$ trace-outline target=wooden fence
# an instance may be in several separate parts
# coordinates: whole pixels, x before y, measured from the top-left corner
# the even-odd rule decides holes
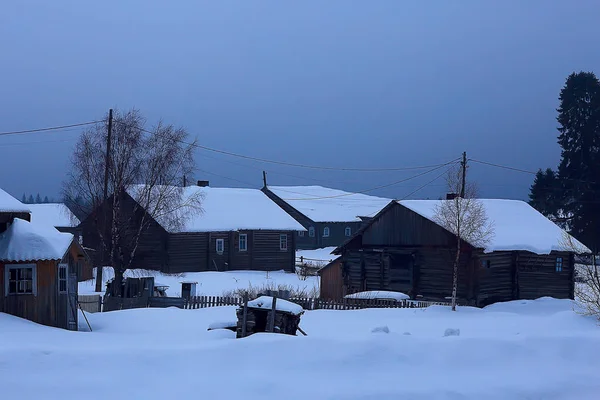
[[[401,301],[377,299],[353,299],[329,300],[313,298],[292,298],[288,300],[301,306],[306,310],[315,310],[319,309],[334,310],[354,310],[370,308],[425,308],[434,305],[450,306],[450,303],[442,302],[435,302],[412,300],[403,300]],[[184,306],[185,309],[195,309],[222,306],[240,306],[243,302],[243,298],[233,297],[205,296],[196,296],[186,299]]]

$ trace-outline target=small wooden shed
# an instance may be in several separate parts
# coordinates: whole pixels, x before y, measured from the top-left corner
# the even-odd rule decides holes
[[[295,335],[298,330],[301,316],[304,312],[303,308],[299,305],[283,299],[279,299],[269,296],[261,296],[256,299],[248,302],[247,307],[243,306],[239,307],[237,311],[237,338],[240,338],[261,332],[271,332],[291,335]]]
[[[79,265],[86,261],[86,254],[72,234],[60,232],[53,227],[40,224],[34,224],[19,218],[14,218],[0,236],[0,312],[4,312],[45,325],[72,330],[78,330],[77,315],[77,288]]]
[[[319,270],[318,274],[320,278],[320,298],[328,300],[337,300],[342,298],[346,295],[345,290],[343,273],[342,268],[342,257],[337,257]]]

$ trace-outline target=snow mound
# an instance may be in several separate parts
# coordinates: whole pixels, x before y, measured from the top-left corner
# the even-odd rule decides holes
[[[299,315],[304,312],[303,308],[297,304],[291,302],[283,299],[278,298],[276,302],[276,310],[278,311],[287,312],[292,314]],[[273,297],[269,296],[262,296],[254,300],[248,302],[248,307],[253,308],[267,309],[271,310],[273,302]]]
[[[408,295],[400,292],[386,291],[365,291],[344,296],[347,299],[356,299],[367,300],[371,299],[392,300],[401,301],[411,299]]]
[[[390,331],[388,327],[389,326],[380,326],[382,327],[377,327],[371,330],[373,331],[370,332],[375,333],[384,333],[388,334]]]
[[[444,337],[455,336],[460,336],[460,329],[447,328],[444,333]]]

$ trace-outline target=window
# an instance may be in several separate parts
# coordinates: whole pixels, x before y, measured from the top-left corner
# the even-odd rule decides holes
[[[59,264],[58,275],[58,287],[59,293],[67,293],[67,278],[68,274],[67,273],[68,265],[66,264]]]
[[[247,234],[240,234],[239,237],[239,251],[247,251]]]
[[[330,231],[329,227],[325,227],[323,231],[323,237],[329,237],[330,235]]]
[[[309,237],[314,237],[315,235],[315,228],[311,226],[310,228],[309,226]]]
[[[280,237],[280,250],[282,250],[284,251],[288,249],[288,238],[286,234],[281,234]]]
[[[6,294],[12,295],[21,294],[36,294],[36,285],[35,264],[22,264],[20,265],[6,265],[5,270]]]
[[[224,239],[216,239],[216,250],[217,254],[223,254],[224,250]]]
[[[563,268],[563,259],[562,257],[558,257],[556,258],[555,271],[558,272],[562,272]]]
[[[346,227],[345,230],[345,235],[346,237],[350,237],[352,234],[352,229],[350,227]]]
[[[298,236],[300,237],[304,237],[305,235],[305,231],[298,231]]]

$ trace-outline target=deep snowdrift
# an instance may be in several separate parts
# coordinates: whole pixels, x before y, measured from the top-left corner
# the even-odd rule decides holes
[[[532,301],[497,304],[484,309],[460,308],[454,314],[445,307],[431,307],[427,309],[381,309],[346,311],[306,311],[300,326],[308,333],[308,337],[261,334],[234,340],[234,333],[226,330],[206,331],[210,323],[234,319],[234,306],[194,310],[162,309],[130,310],[87,315],[95,332],[70,332],[40,326],[0,313],[0,385],[4,397],[31,399],[138,399],[170,399],[194,397],[216,399],[259,399],[284,397],[288,399],[511,399],[597,399],[600,392],[600,330],[594,321],[573,313],[570,301],[542,299]],[[460,336],[443,337],[448,328],[460,331]]]

